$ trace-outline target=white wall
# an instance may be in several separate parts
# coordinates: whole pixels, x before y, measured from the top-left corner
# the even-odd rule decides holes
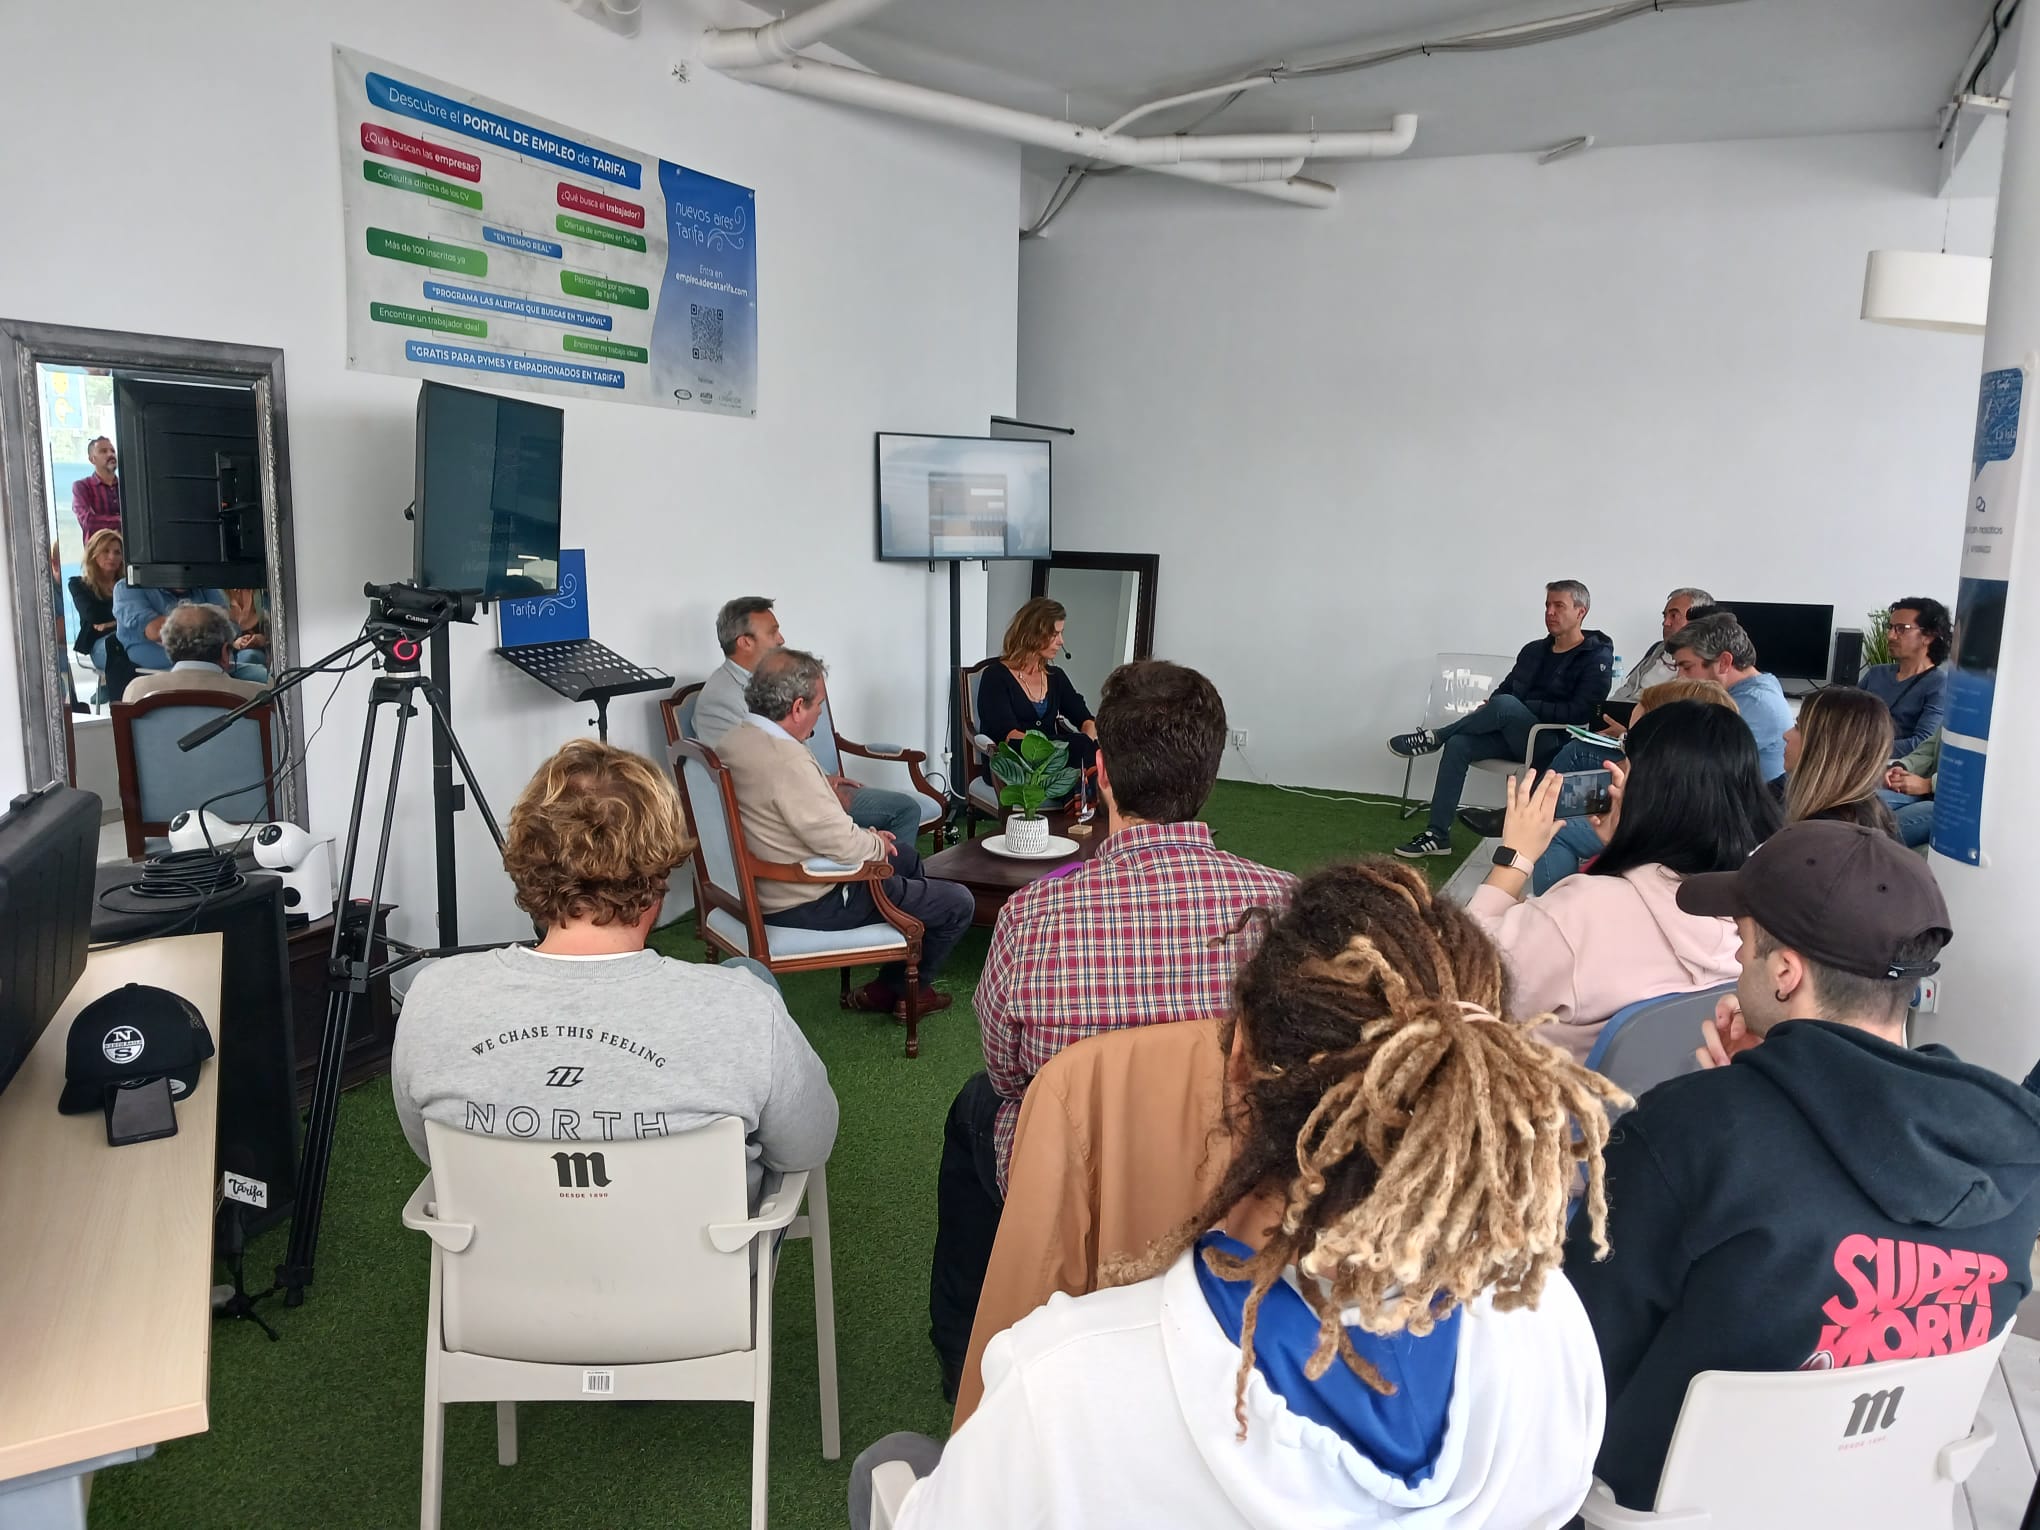
[[[1594,152],[1539,168],[1529,156],[1420,160],[1349,168],[1337,209],[1311,213],[1133,175],[1089,193],[1021,254],[1020,414],[1075,425],[1086,450],[1057,455],[1056,545],[1161,554],[1156,652],[1205,668],[1252,739],[1251,764],[1274,781],[1387,789],[1402,779],[1379,740],[1416,718],[1432,654],[1444,648],[1510,652],[1539,635],[1543,580],[1577,576],[1597,593],[1593,619],[1632,660],[1655,638],[1662,595],[1682,583],[1745,599],[1834,602],[1841,625],[1905,593],[1953,598],[1980,341],[1871,326],[1857,317],[1865,255],[1872,247],[1939,248],[1948,206],[1932,200],[1934,145],[1925,133]],[[1991,204],[1954,203],[1951,248],[1987,254]]]
[[[280,346],[286,355],[302,649],[314,655],[340,644],[362,619],[362,581],[406,577],[415,382],[345,370],[340,194],[330,46],[342,42],[569,125],[757,188],[760,232],[760,410],[749,422],[622,405],[568,402],[565,541],[588,547],[595,635],[631,657],[698,679],[718,661],[710,626],[716,605],[735,592],[774,595],[787,634],[832,661],[837,715],[852,737],[938,739],[946,712],[947,588],[923,571],[872,562],[871,438],[877,428],[977,434],[1014,403],[1017,152],[745,86],[697,68],[687,87],[668,77],[696,30],[677,5],[649,5],[645,36],[626,42],[547,0],[292,0],[286,4],[131,0],[97,7],[83,32],[76,7],[0,6],[2,93],[0,311],[22,319]],[[499,815],[545,753],[587,728],[585,710],[559,700],[493,657],[493,621],[454,633],[454,718]],[[344,683],[308,767],[314,827],[336,833],[344,824],[366,692],[365,670]],[[420,738],[406,774],[393,882],[416,939],[431,908],[429,763]],[[463,938],[503,938],[525,930],[476,814],[461,828]],[[13,682],[0,687],[0,797],[18,790],[23,771]],[[655,697],[613,706],[612,740],[658,754]],[[982,574],[970,571],[967,622],[982,629]],[[329,681],[309,689],[314,717]],[[0,653],[12,649],[0,610]]]

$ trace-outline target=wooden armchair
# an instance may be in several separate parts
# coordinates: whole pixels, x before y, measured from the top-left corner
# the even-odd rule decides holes
[[[214,802],[211,810],[228,822],[247,822],[276,816],[270,785],[276,770],[272,740],[272,703],[259,706],[189,754],[178,749],[175,741],[213,716],[241,705],[244,697],[234,693],[189,689],[157,691],[133,702],[114,703],[111,714],[122,811],[129,859],[140,860],[147,854],[147,838],[167,836],[171,818],[231,787],[246,788]]]
[[[1005,811],[999,803],[996,789],[984,778],[983,771],[988,768],[989,756],[976,742],[980,734],[978,722],[978,697],[983,675],[987,668],[999,660],[994,656],[956,670],[962,736],[960,772],[964,786],[961,795],[965,803],[964,834],[966,838],[974,836],[978,823],[999,824]]]
[[[683,737],[673,745],[673,769],[693,835],[698,928],[712,958],[724,954],[754,958],[775,973],[839,968],[843,994],[850,992],[850,967],[904,962],[906,969],[906,1056],[917,1057],[921,983],[918,969],[925,926],[889,901],[882,886],[894,871],[884,859],[857,866],[822,860],[788,863],[759,860],[748,850],[731,776],[711,749]],[[765,925],[755,892],[759,881],[796,882],[820,887],[866,882],[883,921],[835,932]]]

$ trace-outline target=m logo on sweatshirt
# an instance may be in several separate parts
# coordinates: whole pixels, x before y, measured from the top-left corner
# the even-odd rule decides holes
[[[559,1187],[565,1189],[606,1188],[611,1182],[607,1175],[603,1154],[599,1151],[591,1153],[576,1153],[557,1152],[550,1156],[556,1167]]]

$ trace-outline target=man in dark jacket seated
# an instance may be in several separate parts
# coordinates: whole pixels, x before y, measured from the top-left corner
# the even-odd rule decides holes
[[[1880,832],[1847,822],[1807,821],[1785,827],[1735,871],[1686,878],[1677,895],[1686,913],[1735,918],[1741,935],[1739,988],[1701,1028],[1703,1071],[1662,1082],[1616,1124],[1606,1152],[1608,1258],[1597,1261],[1584,1217],[1574,1221],[1564,1267],[1593,1325],[1606,1376],[1607,1422],[1596,1473],[1626,1508],[1650,1510],[1689,1382],[1698,1372],[1827,1369],[1946,1354],[1983,1344],[2010,1323],[2030,1284],[2029,1263],[2040,1226],[2040,1097],[1936,1044],[1907,1050],[1903,1031],[1912,992],[1950,938],[1949,913],[1926,862]]]
[[[1406,860],[1451,854],[1451,823],[1468,770],[1477,760],[1523,759],[1532,728],[1541,723],[1591,725],[1610,691],[1615,650],[1607,634],[1582,627],[1591,603],[1588,588],[1576,579],[1548,583],[1544,614],[1547,638],[1523,646],[1508,676],[1473,713],[1437,730],[1424,728],[1389,739],[1388,749],[1405,759],[1441,751],[1427,829],[1394,851]],[[1539,764],[1548,763],[1567,737],[1556,730],[1539,738]]]

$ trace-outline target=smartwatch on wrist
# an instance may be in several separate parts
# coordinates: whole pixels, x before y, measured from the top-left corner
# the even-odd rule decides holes
[[[1527,876],[1533,872],[1534,862],[1519,852],[1505,845],[1499,845],[1493,853],[1493,863],[1496,867],[1519,872]]]

